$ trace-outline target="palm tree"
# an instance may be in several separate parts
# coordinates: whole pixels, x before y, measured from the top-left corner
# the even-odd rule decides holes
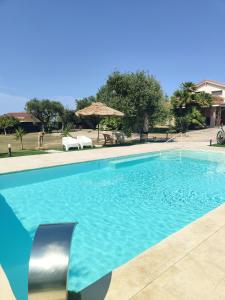
[[[190,126],[199,127],[204,127],[205,124],[203,114],[202,116],[201,109],[203,107],[209,107],[212,102],[212,96],[204,92],[197,93],[195,84],[191,82],[186,82],[181,84],[181,89],[174,92],[173,96],[171,98],[171,103],[173,107],[173,110],[175,118],[176,126],[179,131],[187,131]]]
[[[16,140],[20,140],[21,146],[21,150],[24,150],[23,145],[23,138],[26,133],[23,128],[19,127],[18,127],[15,132],[15,134]]]
[[[196,93],[196,85],[192,82],[183,82],[181,85],[182,90],[186,90],[186,91],[194,93],[195,91]]]

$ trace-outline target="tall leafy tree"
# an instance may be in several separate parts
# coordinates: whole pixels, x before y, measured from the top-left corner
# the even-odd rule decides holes
[[[76,106],[76,111],[77,111],[84,108],[90,106],[94,101],[95,103],[96,99],[94,96],[88,96],[90,97],[85,97],[81,99],[77,99],[75,100]]]
[[[175,91],[171,98],[171,102],[175,119],[175,124],[178,131],[183,131],[183,132],[187,131],[190,127],[199,127],[201,128],[205,126],[205,119],[201,112],[201,107],[209,107],[212,103],[212,97],[210,94],[203,92],[197,93],[195,84],[191,82],[186,82],[181,84],[181,89]]]
[[[143,71],[139,72],[133,73],[125,73],[115,72],[110,75],[105,85],[101,87],[97,95],[98,101],[101,101],[114,108],[124,112],[125,116],[122,121],[122,125],[125,132],[129,134],[133,131],[138,131],[141,137],[143,132],[148,132],[150,127],[154,126],[159,120],[164,112],[164,106],[165,98],[159,82],[154,77]]]
[[[73,126],[76,121],[77,118],[74,111],[72,110],[66,109],[62,109],[64,110],[60,111],[59,116],[59,121],[61,122],[62,126],[62,131],[67,127],[69,127],[71,130]]]
[[[50,126],[51,122],[55,121],[58,116],[63,113],[64,108],[62,104],[60,102],[48,100],[48,99],[39,100],[35,98],[33,99],[32,99],[26,103],[25,110],[30,113],[38,119],[39,119],[42,124],[42,129],[44,130],[49,128]]]
[[[6,135],[7,133],[7,129],[12,128],[19,124],[19,120],[13,117],[14,116],[3,115],[1,116],[0,117],[0,128],[4,130],[4,134]]]

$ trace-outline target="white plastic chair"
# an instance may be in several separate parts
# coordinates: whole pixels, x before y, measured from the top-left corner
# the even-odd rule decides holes
[[[80,148],[80,144],[78,140],[76,138],[68,137],[63,137],[62,140],[62,144],[65,148],[67,152],[70,148],[78,148],[78,149]]]
[[[89,146],[93,148],[93,144],[91,139],[89,137],[83,136],[77,136],[77,139],[80,145],[80,146],[82,150],[84,146]]]
[[[117,144],[121,144],[125,143],[125,136],[123,132],[122,132],[117,131],[113,132],[113,135]]]

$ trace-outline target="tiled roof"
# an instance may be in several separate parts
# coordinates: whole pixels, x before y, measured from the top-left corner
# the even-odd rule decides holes
[[[12,113],[8,113],[5,115],[11,116],[18,119],[21,122],[27,123],[28,122],[41,122],[38,119],[31,114],[24,112],[10,112]]]
[[[204,80],[195,85],[198,87],[204,84],[208,84],[206,83],[211,84],[212,84],[217,86],[225,88],[225,83],[217,82],[219,81],[209,80]]]

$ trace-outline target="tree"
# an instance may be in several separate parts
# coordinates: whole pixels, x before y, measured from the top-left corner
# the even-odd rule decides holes
[[[42,126],[42,130],[49,129],[50,127],[51,122],[52,122],[61,114],[64,109],[63,105],[60,102],[48,100],[48,99],[39,100],[35,98],[33,99],[32,99],[26,103],[25,110],[30,113],[37,118],[41,122]]]
[[[70,133],[72,129],[72,127],[69,123],[68,125],[66,125],[63,129],[61,133],[62,137],[66,137],[70,136],[71,137]]]
[[[117,130],[122,127],[122,122],[121,118],[108,117],[101,119],[100,125],[107,128],[111,130]]]
[[[154,77],[143,71],[139,72],[133,73],[125,73],[115,72],[110,75],[105,85],[101,87],[97,95],[98,101],[104,102],[111,107],[120,110],[126,115],[122,120],[122,125],[123,129],[127,134],[131,134],[132,131],[138,131],[141,139],[143,133],[147,133],[150,127],[154,126],[158,122],[162,115],[165,99],[160,84]]]
[[[178,131],[186,132],[190,127],[199,128],[203,128],[205,125],[205,119],[201,112],[201,107],[209,107],[212,103],[212,96],[209,94],[204,92],[196,93],[196,87],[194,83],[190,82],[186,82],[181,84],[181,89],[175,91],[171,98],[171,102],[175,119],[175,125]]]
[[[62,131],[63,131],[65,127],[70,127],[72,129],[73,126],[71,126],[75,123],[76,119],[76,116],[74,111],[67,109],[62,109],[64,110],[60,111],[59,116],[59,120],[62,124]]]
[[[13,116],[3,115],[1,116],[0,117],[0,128],[4,130],[4,134],[7,135],[7,129],[14,127],[19,123],[18,119],[14,118]]]
[[[93,96],[88,96],[90,97],[85,97],[81,99],[77,99],[76,102],[76,111],[80,110],[91,105],[92,103],[96,101],[96,98]]]
[[[15,132],[15,136],[17,140],[20,140],[21,146],[21,150],[25,149],[23,147],[23,138],[25,134],[26,136],[26,132],[20,127],[18,127]]]

